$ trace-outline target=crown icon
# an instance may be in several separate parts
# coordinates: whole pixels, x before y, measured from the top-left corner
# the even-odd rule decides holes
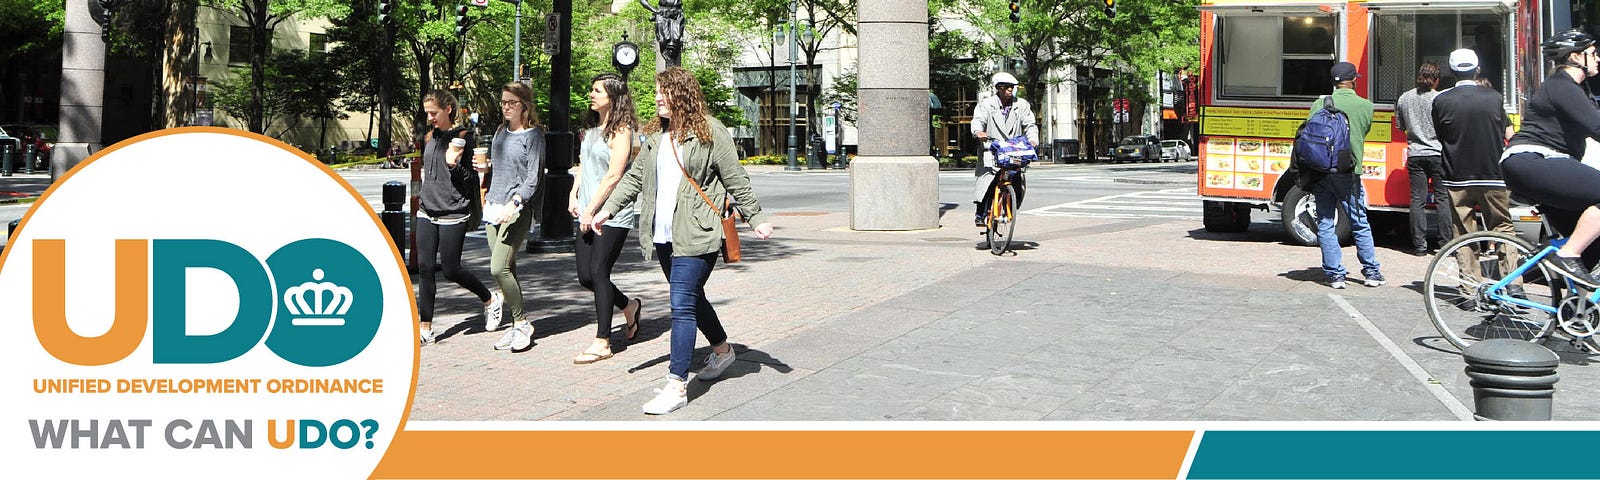
[[[354,299],[351,289],[329,282],[322,281],[325,275],[323,269],[314,269],[312,276],[313,280],[288,289],[284,292],[284,301],[291,315],[291,324],[297,326],[342,326],[346,322],[342,316],[348,312]]]

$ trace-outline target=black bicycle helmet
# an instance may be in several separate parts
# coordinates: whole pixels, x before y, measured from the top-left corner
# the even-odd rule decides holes
[[[1567,55],[1588,48],[1596,43],[1594,37],[1577,29],[1572,29],[1555,34],[1540,45],[1544,55],[1552,60],[1561,61],[1565,59]]]

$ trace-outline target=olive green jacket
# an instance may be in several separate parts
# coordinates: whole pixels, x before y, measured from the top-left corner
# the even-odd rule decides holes
[[[707,121],[712,138],[710,144],[702,143],[691,130],[680,152],[684,167],[715,204],[722,206],[727,195],[731,194],[737,210],[750,225],[759,225],[768,221],[767,216],[762,212],[746,171],[738,161],[734,142],[721,122],[708,116]],[[628,170],[601,209],[606,212],[616,212],[637,202],[639,217],[637,230],[644,259],[651,260],[654,256],[654,231],[657,178],[657,147],[663,139],[661,132],[650,135]],[[673,256],[697,256],[720,251],[722,245],[723,233],[719,212],[708,206],[688,181],[680,182],[672,228]]]

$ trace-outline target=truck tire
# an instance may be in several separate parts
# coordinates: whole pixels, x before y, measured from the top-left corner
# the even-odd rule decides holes
[[[1306,246],[1314,246],[1318,245],[1314,196],[1297,186],[1292,186],[1285,195],[1281,213],[1281,219],[1291,244]],[[1347,245],[1352,243],[1350,222],[1347,214],[1342,207],[1337,207],[1338,219],[1335,230],[1341,245]]]
[[[1206,231],[1211,232],[1226,233],[1247,232],[1250,222],[1250,208],[1247,203],[1212,201],[1203,201],[1203,223]]]

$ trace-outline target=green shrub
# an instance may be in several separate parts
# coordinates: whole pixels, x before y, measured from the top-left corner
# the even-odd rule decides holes
[[[741,160],[741,164],[746,165],[783,165],[787,164],[787,157],[784,155],[757,155],[747,157]]]

